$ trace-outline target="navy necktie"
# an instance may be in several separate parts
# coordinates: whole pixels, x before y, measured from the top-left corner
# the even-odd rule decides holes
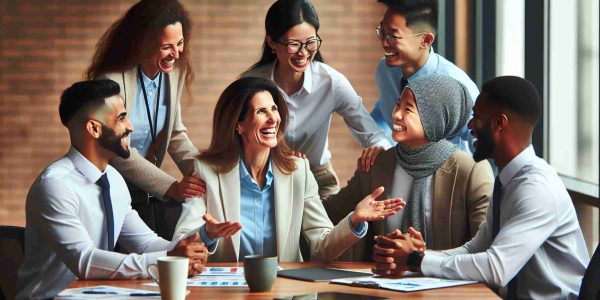
[[[112,205],[110,193],[110,184],[107,177],[106,173],[100,177],[100,179],[95,183],[100,186],[102,190],[102,195],[107,226],[108,244],[107,251],[114,251],[114,221]]]
[[[502,184],[498,175],[495,180],[494,188],[493,193],[493,208],[492,240],[494,240],[498,233],[500,229],[500,208],[502,192]],[[507,299],[511,300],[513,299],[517,299],[517,282],[518,272],[513,279],[508,283],[507,288]]]
[[[408,80],[406,78],[402,77],[401,79],[400,86],[400,94],[402,94],[402,92],[408,83]]]

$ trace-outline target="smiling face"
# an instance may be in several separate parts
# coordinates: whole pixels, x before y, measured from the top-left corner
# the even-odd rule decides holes
[[[277,138],[281,119],[278,108],[273,99],[272,95],[266,91],[262,91],[255,94],[250,100],[248,105],[248,110],[244,119],[236,124],[236,131],[242,138],[243,147],[245,152],[250,151],[254,152],[267,150],[276,146],[278,142]]]
[[[269,37],[267,37],[267,42],[271,48],[275,51],[279,66],[283,67],[286,71],[298,73],[302,73],[305,71],[317,52],[309,52],[304,45],[300,50],[300,51],[294,54],[289,54],[286,49],[286,44],[292,41],[304,43],[309,41],[318,39],[316,31],[314,26],[306,22],[304,22],[290,28],[286,33],[279,38],[279,43],[273,40]]]
[[[107,105],[105,121],[106,124],[101,124],[102,130],[98,143],[100,147],[112,153],[111,157],[115,155],[127,159],[130,155],[129,144],[129,134],[133,131],[133,127],[127,117],[127,113],[124,106],[123,101],[117,94],[105,100]]]
[[[423,45],[423,40],[427,35],[415,35],[424,31],[420,30],[416,31],[406,26],[406,18],[394,10],[388,9],[385,14],[383,19],[381,22],[381,26],[383,33],[398,37],[405,37],[400,39],[394,39],[394,43],[391,43],[384,38],[381,42],[384,52],[387,66],[403,66],[407,64],[413,64],[417,62],[422,55]]]
[[[182,25],[179,21],[175,23],[168,25],[164,28],[161,36],[159,40],[159,47],[146,61],[143,65],[144,72],[148,77],[153,78],[161,71],[168,74],[173,69],[175,62],[183,51],[184,47],[184,41]]]
[[[496,143],[492,131],[492,119],[493,111],[492,111],[486,94],[483,91],[478,98],[473,109],[473,117],[468,124],[468,128],[471,129],[471,134],[473,137],[473,146],[475,149],[473,156],[474,160],[478,162],[484,159],[492,158]]]
[[[405,88],[392,113],[393,122],[392,131],[392,136],[393,140],[407,147],[414,147],[423,145],[429,142],[425,134],[416,103],[413,92],[409,88]]]

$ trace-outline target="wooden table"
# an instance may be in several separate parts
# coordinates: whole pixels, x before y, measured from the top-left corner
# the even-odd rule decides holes
[[[289,279],[278,277],[275,282],[270,292],[256,293],[250,293],[248,287],[188,287],[191,293],[187,296],[186,300],[201,299],[217,299],[221,300],[238,299],[272,299],[276,297],[289,297],[294,295],[315,294],[322,292],[338,292],[387,297],[393,299],[441,299],[445,300],[456,299],[499,299],[496,294],[486,286],[480,283],[455,287],[407,293],[376,289],[354,287],[323,282],[309,282]],[[150,280],[76,280],[68,288],[102,285],[109,285],[130,288],[152,290],[158,289],[142,285]],[[286,269],[321,265],[331,267],[346,269],[369,269],[372,264],[362,263],[339,262],[327,264],[309,263],[281,263],[280,266]],[[233,266],[236,264],[210,263],[209,266]]]

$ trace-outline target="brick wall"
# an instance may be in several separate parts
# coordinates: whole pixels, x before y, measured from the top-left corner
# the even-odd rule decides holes
[[[9,0],[0,2],[0,224],[25,225],[24,206],[29,186],[44,167],[65,153],[69,146],[67,131],[60,123],[58,115],[58,104],[60,93],[73,82],[80,80],[91,59],[96,41],[109,25],[121,16],[135,1],[112,0],[86,1],[64,0]],[[192,141],[200,148],[206,147],[210,139],[210,126],[215,103],[222,90],[258,58],[264,34],[264,17],[273,0],[197,0],[182,1],[190,13],[194,25],[192,35],[192,61],[197,75],[193,85],[194,101],[184,101],[182,105],[184,122],[188,128]],[[313,0],[321,20],[320,35],[323,39],[322,53],[326,62],[347,76],[363,99],[369,111],[378,94],[374,81],[375,65],[382,52],[373,32],[383,13],[383,7],[372,0]],[[334,165],[343,183],[352,175],[360,149],[339,117],[335,115],[330,132],[330,144]],[[181,176],[172,162],[168,160],[163,169],[177,177]]]

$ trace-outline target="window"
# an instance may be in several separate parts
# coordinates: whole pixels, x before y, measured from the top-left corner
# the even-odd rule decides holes
[[[548,46],[547,111],[546,118],[547,138],[546,142],[547,152],[546,158],[559,172],[568,188],[587,195],[598,198],[599,166],[599,150],[598,146],[599,122],[598,116],[599,92],[598,84],[599,80],[599,6],[597,0],[566,1],[558,0],[550,0],[548,10],[549,15]]]

